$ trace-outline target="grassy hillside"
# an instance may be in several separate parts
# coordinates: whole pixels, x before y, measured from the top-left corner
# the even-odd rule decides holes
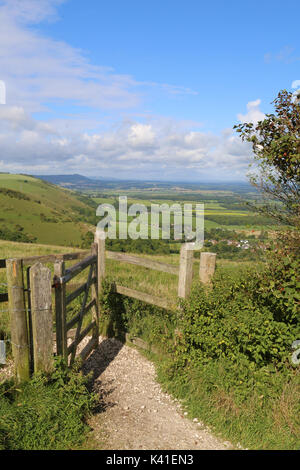
[[[80,245],[82,236],[91,225],[95,216],[95,211],[90,200],[77,195],[75,193],[30,176],[24,175],[0,174],[0,238],[18,241],[44,243],[62,245]]]

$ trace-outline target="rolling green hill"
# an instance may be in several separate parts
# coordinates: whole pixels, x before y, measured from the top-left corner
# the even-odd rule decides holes
[[[44,243],[62,245],[80,245],[84,234],[95,225],[95,203],[90,199],[36,178],[26,175],[0,174],[0,239],[4,239],[16,241]]]

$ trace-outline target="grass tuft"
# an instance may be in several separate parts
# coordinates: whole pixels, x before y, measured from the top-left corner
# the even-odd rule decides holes
[[[29,382],[17,387],[11,382],[6,382],[0,385],[0,450],[63,450],[80,448],[84,443],[89,432],[89,428],[86,422],[87,418],[95,407],[97,403],[95,396],[89,392],[86,386],[88,380],[76,369],[68,370],[62,361],[58,359],[52,375],[37,375]]]

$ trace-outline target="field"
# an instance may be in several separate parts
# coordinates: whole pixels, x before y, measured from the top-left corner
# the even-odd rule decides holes
[[[106,262],[106,272],[108,277],[113,280],[132,288],[140,287],[142,291],[158,296],[161,295],[166,296],[171,299],[177,294],[177,277],[167,273],[153,271],[146,268],[133,266],[132,264],[122,263],[108,259]],[[78,248],[53,245],[34,244],[13,242],[0,240],[0,259],[17,258],[50,254],[78,252]],[[246,261],[234,261],[221,259],[217,261],[216,270],[227,272],[231,271],[238,275],[239,270],[254,264]],[[162,262],[179,266],[179,254],[163,255],[152,255],[144,254],[140,256]],[[194,277],[197,278],[199,269],[199,259],[194,259]],[[6,283],[6,278],[5,268],[0,271],[0,283]],[[67,266],[75,262],[67,262]],[[6,290],[4,285],[2,291]],[[79,275],[78,280],[81,280]]]
[[[171,206],[174,204],[179,204],[183,210],[184,204],[193,204],[193,228],[195,225],[195,218],[196,214],[195,207],[196,204],[204,204],[205,224],[205,229],[209,230],[212,228],[225,228],[229,230],[238,230],[247,233],[252,231],[273,230],[277,228],[266,217],[258,216],[252,211],[248,204],[254,201],[257,197],[256,193],[251,192],[244,194],[235,193],[231,191],[204,191],[196,190],[187,192],[172,190],[154,192],[146,189],[137,191],[133,190],[117,190],[113,192],[109,190],[103,191],[102,195],[96,195],[95,192],[87,192],[97,205],[104,204],[110,204],[115,206],[118,216],[118,196],[127,196],[127,201],[128,207],[133,204],[144,204],[150,214],[151,204],[167,204]],[[172,213],[170,222],[174,223],[174,218]]]

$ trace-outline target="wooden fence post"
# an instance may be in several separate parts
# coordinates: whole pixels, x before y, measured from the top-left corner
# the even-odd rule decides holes
[[[53,341],[52,326],[53,322],[52,315],[51,270],[40,263],[35,263],[30,269],[31,308],[32,322],[33,349],[34,365],[34,372],[50,372],[53,366]]]
[[[64,283],[62,284],[55,279],[60,278],[65,275],[65,262],[57,260],[54,264],[54,276],[55,294],[56,328],[56,338],[57,354],[63,357],[67,363],[68,359],[67,341],[66,318],[66,287]]]
[[[103,231],[96,230],[95,237],[95,241],[98,245],[98,293],[100,294],[102,290],[102,282],[105,276],[105,232]]]
[[[33,346],[32,325],[31,306],[31,302],[30,281],[30,267],[26,267],[26,276],[27,296],[26,294],[27,300],[28,321],[28,336],[30,352],[30,373],[32,374],[34,370],[33,359]]]
[[[200,281],[205,284],[209,284],[210,283],[215,271],[216,258],[216,254],[214,253],[206,252],[202,252],[201,255],[200,260],[200,264],[199,273]]]
[[[95,301],[95,305],[92,310],[93,320],[96,323],[94,329],[93,327],[93,332],[92,336],[95,341],[95,346],[93,347],[97,347],[99,343],[99,303],[98,286],[98,282],[96,283],[92,283],[91,290],[92,295],[92,299]],[[95,244],[92,244],[92,254],[98,256],[98,247],[97,243],[93,243]],[[98,273],[98,257],[97,259],[97,263],[95,266],[94,272],[97,279]]]
[[[10,259],[6,261],[8,291],[9,307],[11,327],[11,334],[12,350],[14,359],[17,383],[20,383],[29,380],[30,376],[30,356],[27,319],[24,286],[22,263],[22,259]]]
[[[189,245],[189,243],[186,243],[181,246],[180,255],[179,279],[178,284],[178,296],[182,298],[186,298],[190,293],[193,275],[193,259],[194,251]]]

